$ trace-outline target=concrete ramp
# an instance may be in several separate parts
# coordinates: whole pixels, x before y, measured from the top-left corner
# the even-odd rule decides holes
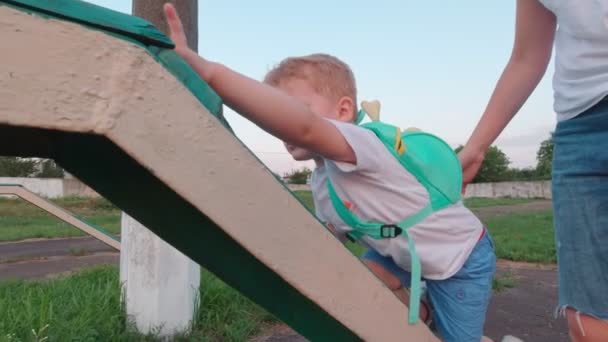
[[[5,195],[16,196],[24,200],[63,221],[77,228],[107,245],[119,251],[121,248],[120,242],[118,239],[102,229],[84,221],[84,220],[61,208],[47,200],[19,185],[8,185],[0,184],[0,195]]]
[[[171,49],[173,43],[143,20],[78,1],[12,1],[0,0],[0,41],[4,47],[0,57],[0,155],[37,156],[51,158],[169,243],[284,321],[311,341],[436,341],[424,325],[407,325],[407,308],[317,221],[314,217],[233,134],[219,113],[221,101]]]

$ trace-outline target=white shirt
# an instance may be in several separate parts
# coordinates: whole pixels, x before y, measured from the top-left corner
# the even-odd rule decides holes
[[[558,117],[558,121],[570,119],[592,107],[608,94],[608,0],[539,0],[542,4],[556,16],[558,26],[555,39],[555,70],[553,78],[554,100],[554,109]]]
[[[343,222],[335,211],[329,198],[326,179],[330,179],[342,201],[352,204],[351,209],[361,220],[382,223],[390,223],[399,222],[416,213],[430,202],[426,189],[396,159],[373,132],[352,124],[331,121],[341,132],[356,154],[356,165],[325,160],[325,165],[314,170],[311,185],[317,216],[322,220],[333,225],[339,233],[344,233],[353,229]],[[446,279],[456,273],[463,265],[479,239],[483,229],[482,223],[461,202],[432,214],[420,223],[408,229],[408,234],[413,240],[422,265],[422,276],[428,279]],[[361,242],[385,256],[390,255],[398,266],[410,271],[410,257],[407,240],[402,235],[396,238],[378,240],[368,237],[362,238]]]

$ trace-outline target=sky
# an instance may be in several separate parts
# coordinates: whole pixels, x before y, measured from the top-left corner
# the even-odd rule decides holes
[[[318,0],[296,1],[272,0],[199,0],[199,54],[210,60],[220,62],[245,75],[261,80],[269,69],[286,57],[320,52],[332,54],[348,63],[354,71],[357,81],[359,100],[381,100],[381,120],[402,127],[416,127],[440,136],[454,147],[467,141],[485,107],[510,54],[514,35],[515,1],[469,0],[465,1],[359,0]],[[551,79],[554,65],[552,61],[547,73],[532,96],[495,143],[506,154],[514,167],[531,167],[536,165],[536,153],[541,141],[547,138],[555,125]],[[280,174],[311,164],[292,161],[284,149],[282,143],[229,109],[224,112],[238,137],[271,169]],[[131,13],[131,0],[88,0],[93,3],[126,13]]]

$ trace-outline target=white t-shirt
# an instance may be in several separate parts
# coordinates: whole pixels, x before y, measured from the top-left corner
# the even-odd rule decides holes
[[[322,220],[333,225],[339,233],[345,233],[353,229],[343,222],[335,211],[329,198],[327,186],[327,178],[331,180],[341,200],[352,204],[351,209],[361,220],[382,223],[390,223],[399,222],[416,213],[430,202],[426,189],[394,157],[372,131],[350,124],[329,120],[339,129],[356,154],[356,165],[326,160],[324,165],[313,172],[311,184],[317,216]],[[476,216],[461,203],[458,203],[432,214],[420,223],[408,229],[408,234],[414,241],[421,262],[423,278],[438,280],[449,278],[461,268],[479,239],[483,230],[483,226]],[[402,236],[390,239],[375,239],[368,237],[361,238],[361,242],[384,256],[391,256],[397,265],[410,271],[410,256],[407,240]]]
[[[554,109],[557,114],[558,121],[570,119],[590,108],[608,95],[608,0],[539,0],[544,6],[555,14],[558,26],[555,38],[555,70],[553,78],[554,100]]]

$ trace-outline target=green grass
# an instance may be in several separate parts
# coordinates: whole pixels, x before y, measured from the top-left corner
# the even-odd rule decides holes
[[[155,336],[144,336],[134,333],[121,306],[117,267],[103,267],[83,271],[68,277],[41,282],[27,282],[21,281],[0,283],[0,341],[38,341],[45,337],[50,341],[156,341]],[[202,311],[197,312],[193,332],[188,336],[180,337],[178,341],[244,341],[257,334],[266,326],[277,322],[272,316],[209,273],[203,270],[200,298]],[[551,212],[537,212],[491,218],[484,220],[495,242],[498,258],[519,261],[542,262],[555,262]],[[0,240],[28,237],[49,237],[81,235],[78,230],[69,226],[58,224],[56,219],[22,201],[0,199]],[[103,199],[67,198],[56,203],[114,233],[119,231],[120,211]],[[471,207],[524,203],[531,200],[502,199],[496,200],[471,199],[467,204]],[[495,292],[516,286],[515,280],[508,276],[499,276],[494,281]],[[313,209],[312,195],[307,191],[299,191],[298,195],[306,206]],[[349,242],[346,247],[358,257],[364,250],[363,246]],[[80,251],[74,250],[73,255],[79,255]]]
[[[551,263],[555,262],[555,249],[553,239],[552,216],[550,211],[517,214],[485,219],[484,220],[495,241],[497,254],[499,258],[517,261]],[[0,241],[11,241],[32,238],[45,238],[83,236],[82,231],[62,222],[30,204],[21,200],[0,199]],[[116,235],[120,230],[120,211],[107,201],[103,199],[64,198],[53,202],[90,222]],[[492,199],[484,199],[474,198],[464,201],[471,208],[477,208],[498,205],[510,205],[530,202],[534,199],[514,199],[510,198]],[[314,210],[312,196],[310,191],[297,191],[296,194],[309,209]],[[359,245],[350,243],[346,246],[356,255],[360,255],[365,249]]]
[[[536,212],[517,214],[492,218],[484,219],[484,222],[490,232],[495,244],[496,253],[498,258],[516,261],[547,263],[556,263],[556,253],[554,240],[553,217],[551,210]]]
[[[311,191],[293,191],[296,195],[303,203],[307,207],[314,212],[314,203]],[[358,257],[362,255],[365,252],[366,248],[359,244],[350,242],[347,242],[346,246],[352,253]]]
[[[503,198],[468,198],[464,200],[464,203],[467,207],[472,209],[479,208],[495,206],[502,206],[522,204],[529,203],[537,200],[538,199],[518,198],[511,198],[505,197]]]
[[[101,267],[80,272],[68,277],[41,282],[30,282],[20,281],[0,283],[0,342],[9,341],[37,341],[32,330],[51,341],[157,341],[153,335],[145,336],[134,333],[132,327],[126,318],[121,304],[118,271],[117,267]],[[192,334],[176,339],[180,341],[243,341],[260,332],[261,327],[276,322],[272,316],[207,272],[202,271],[201,309],[197,314]]]
[[[547,263],[556,263],[556,254],[553,235],[553,218],[551,210],[542,212],[533,212],[496,217],[483,220],[494,239],[497,258],[517,261]],[[533,202],[536,199],[504,198],[493,199],[483,198],[472,198],[464,200],[468,208],[478,208],[494,206],[513,205]],[[295,191],[296,195],[310,208],[314,210],[311,191]],[[348,242],[346,246],[354,255],[359,256],[365,251],[364,247],[358,244]]]
[[[496,275],[494,279],[493,280],[493,288],[494,292],[501,292],[507,289],[514,288],[516,285],[516,281],[512,274],[508,273],[509,274],[500,275]]]
[[[35,238],[49,238],[85,236],[85,233],[21,199],[12,199],[0,198],[0,241],[16,241]],[[86,198],[71,197],[50,201],[88,222],[113,234],[120,234],[120,210],[103,198]],[[312,209],[314,207],[311,191],[298,191],[296,193],[306,206]]]
[[[496,250],[498,258],[519,261],[550,263],[555,262],[555,249],[553,240],[552,213],[548,211],[517,214],[485,219],[483,219],[496,243]],[[85,235],[79,230],[62,222],[30,204],[21,200],[0,199],[0,241],[10,241],[34,238],[69,237]],[[103,199],[64,198],[53,202],[90,222],[116,235],[120,230],[120,211],[107,201]],[[465,204],[471,208],[476,208],[499,205],[513,205],[535,201],[532,199],[515,199],[511,198],[491,199],[484,199],[475,198],[466,200]],[[312,196],[310,191],[297,191],[296,194],[309,209],[314,210]],[[362,246],[354,244],[346,245],[354,254],[359,255],[364,251]]]
[[[113,266],[104,266],[82,271],[67,277],[38,282],[16,281],[0,283],[0,342],[17,341],[42,341],[45,337],[50,341],[158,341],[154,334],[142,335],[134,332],[132,324],[128,321],[121,305],[118,269]],[[230,341],[239,342],[244,341],[260,333],[264,327],[278,322],[272,316],[203,269],[201,283],[201,308],[196,315],[193,330],[190,334],[178,337],[176,341],[207,341],[211,342]],[[498,292],[515,286],[515,281],[509,274],[494,279],[494,290]]]
[[[464,200],[465,205],[469,208],[478,208],[494,206],[512,205],[530,203],[539,199],[515,198],[511,198],[505,197],[503,198],[469,198]],[[310,208],[314,208],[313,200],[311,191],[299,190],[301,191],[293,191],[304,203],[304,204]]]
[[[0,283],[0,339],[20,341],[30,341],[35,340],[31,330],[39,331],[44,329],[44,335],[53,341],[70,341],[77,337],[84,341],[91,341],[101,338],[113,339],[118,341],[123,340],[128,336],[118,332],[125,331],[126,321],[121,309],[118,277],[116,268],[99,268],[85,271],[76,275],[61,279],[44,282],[25,282],[21,281]],[[12,340],[6,337],[12,335]]]
[[[14,241],[35,238],[77,237],[86,235],[79,230],[63,222],[40,209],[20,199],[15,200],[0,198],[0,241]],[[118,234],[120,230],[120,211],[109,202],[102,198],[91,199],[73,197],[51,201],[88,222],[113,234]],[[525,203],[533,201],[532,199],[514,199],[510,198],[494,199],[487,199],[473,198],[465,200],[465,204],[471,208],[476,208],[499,205],[509,205]],[[311,191],[296,191],[295,193],[309,209],[314,210]]]
[[[247,338],[259,333],[261,328],[264,326],[278,322],[275,318],[264,310],[208,272],[204,271],[201,277],[201,306],[202,310],[198,313],[194,336],[198,337],[202,341],[243,341]]]
[[[14,241],[35,238],[47,238],[84,236],[85,233],[21,199],[10,199],[0,198],[0,241]],[[107,201],[101,198],[90,199],[76,198],[65,198],[58,200],[53,200],[52,202],[90,223],[103,229],[113,234],[118,234],[120,230],[120,211]]]
[[[311,191],[294,191],[294,194],[302,201],[304,205],[314,212],[314,203]]]

